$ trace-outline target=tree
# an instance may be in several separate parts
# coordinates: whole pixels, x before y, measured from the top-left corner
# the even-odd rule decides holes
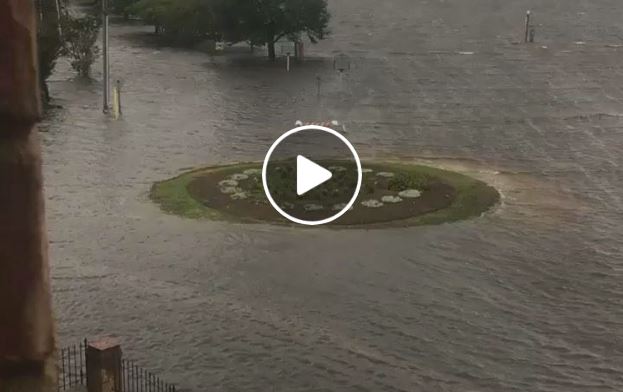
[[[275,43],[285,37],[293,41],[300,41],[304,34],[314,43],[328,35],[328,25],[330,17],[327,7],[327,0],[139,0],[126,10],[137,15],[145,21],[154,25],[156,33],[183,44],[187,44],[207,38],[216,39],[223,39],[229,42],[247,41],[254,45],[267,45],[270,59],[276,58]]]
[[[62,18],[62,24],[65,41],[64,53],[71,58],[71,66],[78,72],[80,76],[87,77],[90,75],[90,69],[100,49],[95,45],[98,36],[100,24],[100,20],[97,16],[87,15],[80,17],[76,17],[66,13]]]
[[[326,0],[221,0],[218,13],[222,20],[222,27],[225,37],[230,41],[236,41],[243,37],[252,44],[258,44],[267,45],[269,58],[273,61],[276,57],[275,43],[283,38],[287,38],[293,41],[300,41],[303,35],[307,36],[311,42],[315,43],[324,38],[329,33],[328,28],[330,17]]]
[[[156,33],[164,36],[181,44],[189,44],[209,37],[213,37],[216,33],[214,19],[215,18],[211,0],[140,0],[129,8],[129,12],[136,14],[145,21],[154,25]]]
[[[124,19],[129,19],[131,7],[139,1],[137,0],[108,0],[108,9],[112,12],[118,14],[123,15]]]

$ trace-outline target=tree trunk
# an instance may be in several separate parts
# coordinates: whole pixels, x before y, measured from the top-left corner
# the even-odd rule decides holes
[[[39,136],[35,126],[41,114],[39,86],[40,80],[37,71],[36,19],[33,1],[13,0],[0,1],[0,69],[3,81],[0,85],[0,191],[0,389],[4,392],[56,392],[55,334],[51,306],[47,235],[45,225],[43,185]]]
[[[269,58],[271,61],[275,61],[276,57],[275,42],[276,44],[275,35],[276,37],[275,31],[275,27],[274,22],[272,22],[267,26],[266,35],[266,42],[268,50],[268,54]]]
[[[269,60],[274,61],[276,60],[276,56],[275,43],[271,38],[267,43],[268,51]]]

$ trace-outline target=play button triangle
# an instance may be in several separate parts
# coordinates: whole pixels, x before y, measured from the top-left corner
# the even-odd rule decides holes
[[[297,195],[301,196],[332,178],[332,172],[317,164],[305,157],[298,154],[297,159]]]

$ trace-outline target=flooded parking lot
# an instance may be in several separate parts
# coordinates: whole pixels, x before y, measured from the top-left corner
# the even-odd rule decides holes
[[[520,45],[527,0],[505,4],[495,1],[331,0],[332,37],[308,49],[309,60],[286,74],[282,68],[264,62],[148,45],[140,38],[150,27],[115,25],[111,28],[111,73],[124,82],[124,117],[117,122],[101,115],[99,83],[76,80],[62,61],[49,86],[61,108],[52,113],[43,126],[46,186],[55,303],[62,343],[112,332],[122,338],[125,352],[168,380],[194,391],[618,391],[623,389],[623,239],[623,32],[618,1],[551,0],[534,9],[537,43]],[[503,204],[489,215],[462,223],[401,229],[336,231],[186,220],[161,213],[146,197],[152,183],[197,166],[262,160],[271,142],[298,120],[344,120],[348,137],[363,158],[425,162],[471,174],[496,186],[504,196]],[[349,54],[351,70],[341,76],[332,66],[337,53]],[[322,82],[317,96],[317,75]]]

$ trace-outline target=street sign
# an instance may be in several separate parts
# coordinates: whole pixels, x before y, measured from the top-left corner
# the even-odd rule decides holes
[[[283,56],[291,55],[292,57],[295,53],[295,42],[291,41],[283,40],[284,41],[279,41],[275,44],[279,49],[279,54]]]

